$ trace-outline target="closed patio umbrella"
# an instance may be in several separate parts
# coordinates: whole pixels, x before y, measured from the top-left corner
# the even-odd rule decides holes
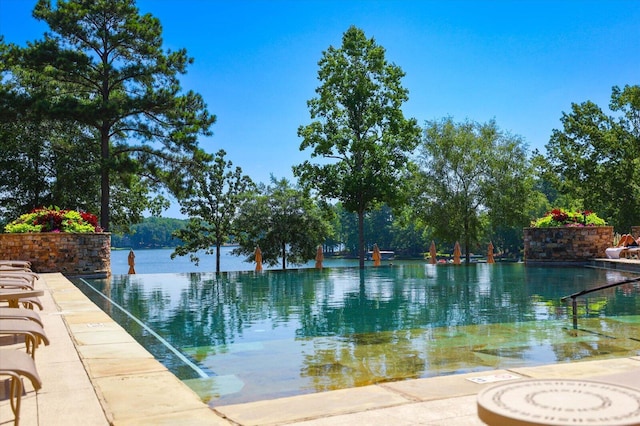
[[[493,249],[494,251],[494,248],[492,242],[489,242],[488,246],[487,263],[495,263]]]
[[[460,261],[461,251],[460,246],[458,242],[456,241],[454,248],[454,264],[459,264],[462,262]]]
[[[380,250],[377,245],[378,244],[374,244],[372,256],[374,262],[374,266],[380,266],[381,262],[381,255]]]
[[[316,262],[315,267],[319,269],[322,269],[323,267],[322,263],[324,258],[323,256],[323,252],[322,245],[318,245],[317,250],[316,259],[315,257]]]
[[[129,267],[128,274],[136,274],[135,269],[135,255],[132,249],[130,249],[130,252],[128,256],[128,263]]]
[[[254,255],[256,264],[255,271],[260,273],[263,269],[262,264],[262,256],[261,249],[257,246]]]
[[[435,243],[433,240],[430,247],[430,259],[429,263],[435,265],[437,262],[436,256],[437,256],[436,252],[436,248]]]

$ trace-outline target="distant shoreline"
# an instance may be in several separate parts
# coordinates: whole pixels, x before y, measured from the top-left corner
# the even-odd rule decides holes
[[[126,250],[134,249],[132,250],[161,250],[174,249],[179,246],[167,246],[145,247],[140,247],[134,248],[130,246],[112,246],[109,248],[113,251]],[[238,244],[223,244],[222,247],[237,247],[240,245]]]

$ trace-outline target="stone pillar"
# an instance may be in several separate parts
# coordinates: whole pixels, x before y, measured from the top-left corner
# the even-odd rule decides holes
[[[68,233],[46,232],[44,233],[10,233],[0,234],[0,259],[30,260],[34,271],[42,273],[53,272],[60,272],[68,276],[107,277],[111,275],[110,258],[110,233]]]
[[[606,257],[605,252],[606,248],[610,247],[613,241],[613,227],[607,226],[588,226],[584,227],[559,227],[537,228],[524,228],[524,241],[525,263],[529,264],[540,263],[569,264],[583,264],[593,259]]]

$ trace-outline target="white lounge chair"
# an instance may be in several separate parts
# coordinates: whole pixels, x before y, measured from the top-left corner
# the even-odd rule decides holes
[[[41,311],[43,306],[38,297],[44,295],[44,290],[28,290],[6,289],[0,288],[0,302],[7,302],[9,307],[18,308],[20,304],[31,309],[32,309],[34,305],[38,306]]]
[[[26,321],[22,319],[4,319],[0,318],[0,335],[19,336],[23,336],[27,352],[35,359],[35,350],[42,341],[45,345],[49,345],[49,340],[43,328],[35,322],[30,321]]]
[[[10,388],[10,403],[14,416],[14,425],[18,426],[20,417],[20,407],[23,388],[22,377],[29,379],[36,393],[42,386],[42,382],[37,372],[34,360],[30,356],[23,352],[18,350],[5,349],[0,351],[0,376],[7,376],[11,377]]]
[[[627,247],[628,250],[625,252],[625,256],[626,258],[630,258],[634,256],[640,259],[640,247]]]
[[[610,247],[612,248],[607,248],[605,251],[607,258],[612,259],[619,259],[623,253],[627,250],[627,247]]]
[[[0,260],[0,267],[4,266],[13,267],[17,267],[30,269],[31,267],[31,263],[30,261],[20,260]]]
[[[0,278],[12,278],[16,279],[18,278],[26,280],[35,283],[36,280],[39,279],[39,274],[29,271],[16,270],[12,270],[0,269]]]
[[[0,307],[0,319],[16,319],[27,320],[35,322],[42,327],[45,327],[39,314],[31,309],[19,308]]]
[[[17,289],[30,290],[34,290],[34,286],[33,282],[20,278],[9,278],[0,276],[0,288],[9,289]]]

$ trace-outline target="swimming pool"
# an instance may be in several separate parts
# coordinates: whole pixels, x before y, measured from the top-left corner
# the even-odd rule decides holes
[[[581,300],[578,330],[572,329],[570,309],[559,298],[583,289],[634,277],[634,274],[585,268],[543,268],[512,264],[432,265],[398,264],[386,267],[306,269],[284,271],[175,274],[120,275],[108,280],[74,280],[81,290],[125,328],[157,358],[212,405],[237,403],[365,385],[380,382],[585,359],[640,355],[640,282],[601,291]]]

